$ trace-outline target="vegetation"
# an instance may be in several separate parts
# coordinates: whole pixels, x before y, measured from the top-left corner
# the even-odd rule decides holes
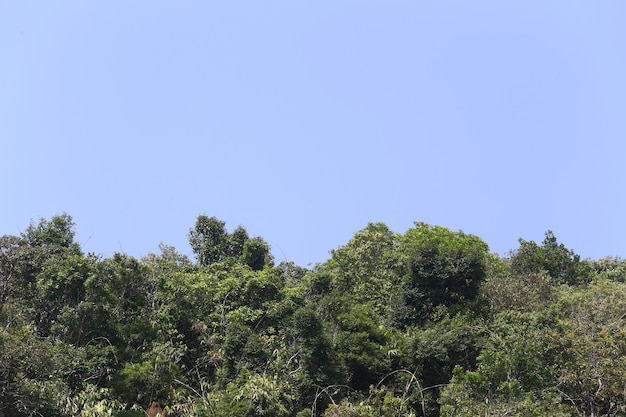
[[[331,258],[309,270],[285,261],[275,266],[268,244],[261,237],[251,237],[241,225],[229,234],[223,221],[200,215],[188,234],[194,261],[163,244],[160,254],[149,254],[140,260],[119,252],[109,258],[84,253],[74,239],[74,223],[68,214],[34,222],[19,236],[0,236],[0,416],[155,416],[366,416],[536,416],[626,416],[626,262],[618,258],[583,260],[548,231],[540,244],[519,239],[519,247],[504,258],[490,253],[487,244],[478,237],[418,222],[403,234],[394,233],[383,223],[369,224],[343,246],[331,251]]]

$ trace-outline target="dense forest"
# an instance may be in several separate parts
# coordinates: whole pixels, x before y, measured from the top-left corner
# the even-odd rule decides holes
[[[163,244],[159,252],[138,259],[119,252],[108,258],[84,252],[75,240],[75,224],[67,213],[32,222],[20,236],[0,236],[0,417],[35,416],[275,416],[356,416],[474,417],[479,416],[559,417],[572,416],[626,416],[626,261],[619,258],[583,259],[548,231],[541,243],[523,240],[506,257],[490,253],[487,243],[473,235],[419,222],[404,233],[393,232],[383,223],[369,224],[344,245],[331,251],[329,260],[308,269],[288,262],[275,263],[266,240],[252,236],[241,226],[229,232],[224,222],[201,214],[190,228],[188,236],[194,260]]]

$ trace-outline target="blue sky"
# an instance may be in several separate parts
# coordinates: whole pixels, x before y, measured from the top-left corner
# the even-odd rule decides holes
[[[229,231],[240,224],[268,241],[277,260],[289,259],[304,266],[328,259],[330,250],[342,245],[369,222],[384,221],[392,230],[403,233],[417,220],[481,236],[497,254],[516,248],[519,237],[540,242],[545,231],[551,228],[559,240],[584,257],[626,256],[626,3],[622,1],[332,1],[57,1],[0,1],[0,162],[4,172],[0,184],[0,234],[20,234],[32,220],[64,212],[73,216],[83,250],[109,256],[119,250],[138,257],[157,251],[161,241],[191,256],[186,234],[200,213],[226,220]]]

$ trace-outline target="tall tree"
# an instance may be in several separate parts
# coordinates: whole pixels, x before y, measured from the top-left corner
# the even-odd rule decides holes
[[[74,242],[74,223],[71,216],[65,214],[54,216],[49,220],[41,219],[36,223],[32,221],[21,237],[5,235],[0,238],[0,322],[4,325],[20,316],[23,321],[31,319],[32,309],[24,308],[13,309],[12,317],[7,316],[7,308],[8,304],[22,303],[31,299],[36,292],[36,282],[38,274],[44,269],[44,265],[62,260],[67,257],[81,254],[79,245]]]
[[[32,222],[21,236],[27,240],[29,245],[41,247],[52,246],[67,248],[73,247],[77,248],[77,244],[74,242],[75,232],[75,223],[70,215],[65,213],[53,216],[49,221],[42,217],[37,224]]]
[[[399,295],[400,286],[406,274],[406,269],[401,261],[399,247],[398,236],[383,223],[369,223],[367,227],[357,232],[347,244],[332,251],[332,259],[326,264],[334,273],[333,285],[336,291],[341,294],[350,294],[356,303],[364,303],[371,302],[377,313],[387,320],[391,315],[391,310],[394,306]]]
[[[245,243],[250,239],[248,234],[245,228],[239,225],[230,235],[228,241],[228,248],[227,250],[228,256],[237,259],[243,255]]]
[[[198,263],[203,266],[219,261],[227,257],[228,253],[229,240],[229,236],[225,228],[225,222],[219,220],[215,217],[209,217],[205,215],[199,215],[194,226],[189,232],[189,242],[192,249],[197,258]]]

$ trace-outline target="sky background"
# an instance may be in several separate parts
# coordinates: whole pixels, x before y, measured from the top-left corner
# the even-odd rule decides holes
[[[540,242],[548,229],[583,257],[626,256],[626,0],[423,1],[64,1],[58,2],[25,0],[0,2],[0,234],[20,234],[32,220],[67,212],[76,221],[77,239],[85,251],[108,257],[119,251],[138,257],[155,252],[160,241],[192,256],[186,235],[200,213],[226,221],[229,232],[239,225],[268,242],[277,261],[288,260],[303,266],[328,260],[330,250],[339,247],[370,222],[384,221],[392,230],[403,234],[417,220],[480,236],[500,255],[518,247],[518,238]]]

